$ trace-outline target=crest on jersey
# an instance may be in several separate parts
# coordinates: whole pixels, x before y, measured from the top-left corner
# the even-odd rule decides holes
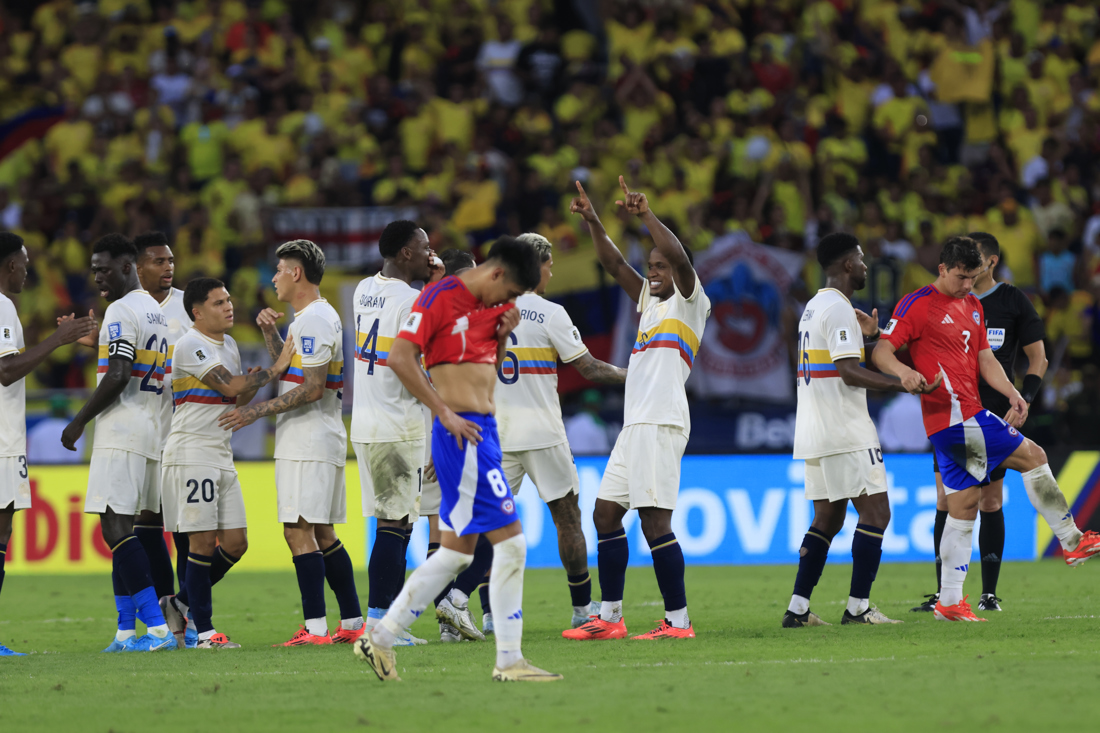
[[[1006,331],[1002,328],[987,328],[987,339],[992,350],[995,351],[999,350],[1004,344]]]
[[[981,325],[980,317],[978,311],[974,310],[973,312],[972,310],[972,317],[976,325]]]
[[[117,339],[121,337],[121,322],[116,322],[108,324],[108,337],[111,341]]]
[[[894,318],[891,318],[886,327],[883,331],[883,334],[888,336],[892,334],[898,321]]]
[[[514,503],[512,499],[506,498],[501,503],[501,510],[506,514],[510,514],[514,513],[515,509]]]
[[[0,331],[0,340],[8,342],[14,341],[12,329],[10,326],[4,326]]]
[[[303,355],[313,355],[315,347],[315,337],[301,337],[301,346]]]
[[[402,326],[401,331],[416,334],[420,326],[423,314],[418,312],[412,312]]]

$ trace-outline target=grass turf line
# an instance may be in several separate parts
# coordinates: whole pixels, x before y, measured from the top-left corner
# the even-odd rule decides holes
[[[396,650],[403,683],[382,685],[346,646],[276,649],[270,645],[289,639],[301,620],[294,574],[233,572],[214,590],[216,627],[244,645],[243,650],[101,655],[114,631],[110,578],[95,576],[9,576],[0,603],[0,642],[31,656],[0,659],[0,725],[4,730],[136,733],[146,731],[295,731],[434,730],[487,732],[511,726],[527,733],[566,730],[780,730],[784,729],[906,731],[921,728],[1036,730],[1057,719],[1061,728],[1094,722],[1100,649],[1097,568],[1068,569],[1060,562],[1005,564],[1000,585],[1005,609],[983,624],[944,623],[908,611],[935,582],[930,565],[886,565],[880,571],[872,602],[903,625],[878,627],[838,626],[847,596],[850,566],[828,566],[810,606],[834,627],[784,631],[779,625],[795,575],[793,566],[687,568],[688,607],[699,638],[692,641],[579,643],[559,638],[571,611],[563,571],[533,570],[526,572],[524,653],[536,664],[565,675],[565,682],[544,685],[494,684],[489,679],[494,659],[493,643],[440,644],[430,610],[412,629],[432,642],[428,646]],[[626,619],[632,634],[648,631],[663,612],[652,570],[631,567],[626,588]],[[967,587],[976,608],[980,582],[977,561]],[[336,604],[329,594],[329,620],[336,628]],[[365,597],[365,572],[356,578]]]

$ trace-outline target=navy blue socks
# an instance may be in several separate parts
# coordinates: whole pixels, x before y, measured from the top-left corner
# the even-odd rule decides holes
[[[613,602],[621,602],[624,594],[625,576],[629,558],[629,548],[625,530],[621,528],[605,534],[598,534],[598,559],[599,581],[601,592],[601,599],[603,603]]]
[[[301,595],[304,617],[307,621],[311,620],[324,619],[326,613],[324,593],[325,579],[325,561],[320,551],[295,556],[293,560]]]
[[[154,589],[159,597],[175,595],[175,579],[171,559],[164,538],[164,530],[162,525],[144,525],[134,524],[134,532],[145,552],[149,566]]]
[[[811,527],[805,535],[801,546],[799,566],[797,571],[793,594],[806,599],[810,598],[813,590],[820,578],[823,571],[832,537],[826,535],[818,530]]]
[[[1003,509],[992,512],[980,512],[979,541],[979,548],[981,559],[982,593],[995,595],[998,582],[1005,541],[1005,523]]]
[[[341,541],[337,540],[333,545],[322,551],[325,569],[325,577],[337,598],[342,620],[360,619],[362,615],[359,600],[356,589],[352,561]]]
[[[683,553],[674,533],[669,533],[653,540],[650,544],[654,569],[659,587],[664,600],[666,612],[677,611],[686,607],[686,596],[684,580],[685,564]]]
[[[161,626],[165,623],[151,578],[148,558],[139,540],[132,534],[125,537],[112,548],[114,571],[118,573],[122,585],[132,598],[137,610],[137,615],[148,627]]]
[[[214,557],[201,555],[196,553],[189,553],[188,558],[189,567],[186,573],[186,579],[190,610],[196,629],[200,634],[214,629],[212,622],[212,589],[211,568]]]
[[[389,608],[404,582],[404,562],[406,535],[404,530],[393,527],[377,527],[375,539],[368,565],[368,608],[374,612],[373,616],[377,616],[377,612]]]
[[[852,550],[853,564],[852,577],[850,589],[850,597],[856,599],[869,599],[872,585],[876,577],[881,558],[884,529],[865,524],[857,524],[853,540]]]
[[[492,566],[493,554],[492,543],[482,534],[478,540],[471,565],[457,576],[453,586],[468,597],[472,595],[477,587],[485,581],[485,576]]]
[[[580,575],[567,575],[567,579],[571,597],[571,605],[577,607],[588,606],[591,602],[591,590],[592,586],[590,574],[587,571]]]

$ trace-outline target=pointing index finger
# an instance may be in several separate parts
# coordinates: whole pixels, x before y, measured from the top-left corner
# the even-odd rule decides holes
[[[620,186],[623,191],[625,195],[629,196],[631,192],[629,190],[625,182],[624,176],[620,174],[619,179]]]
[[[582,199],[587,200],[587,195],[583,186],[578,179],[575,183],[577,189]]]

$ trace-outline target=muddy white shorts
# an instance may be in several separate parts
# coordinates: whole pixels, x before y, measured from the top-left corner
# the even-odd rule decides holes
[[[363,516],[396,521],[408,516],[411,523],[416,521],[423,480],[423,462],[426,439],[369,444],[352,443],[357,458],[362,494]]]
[[[161,494],[160,490],[161,470],[160,461],[132,452],[109,448],[93,449],[90,461],[88,487],[84,512],[103,515],[108,507],[118,515],[132,516],[146,510],[159,513],[161,509]]]
[[[162,498],[164,525],[167,530],[186,533],[243,528],[247,526],[242,490],[236,470],[209,466],[191,465],[169,465],[162,468]]]
[[[558,445],[540,449],[503,453],[502,464],[506,480],[513,493],[518,494],[525,475],[530,477],[543,501],[548,503],[571,494],[579,493],[579,478],[570,448],[566,441]]]
[[[836,502],[881,493],[887,490],[886,474],[880,449],[866,449],[805,460],[805,498],[812,501],[825,500]]]
[[[296,524],[300,518],[312,524],[341,524],[346,522],[345,466],[317,461],[275,460],[275,478],[278,503],[278,522]]]

